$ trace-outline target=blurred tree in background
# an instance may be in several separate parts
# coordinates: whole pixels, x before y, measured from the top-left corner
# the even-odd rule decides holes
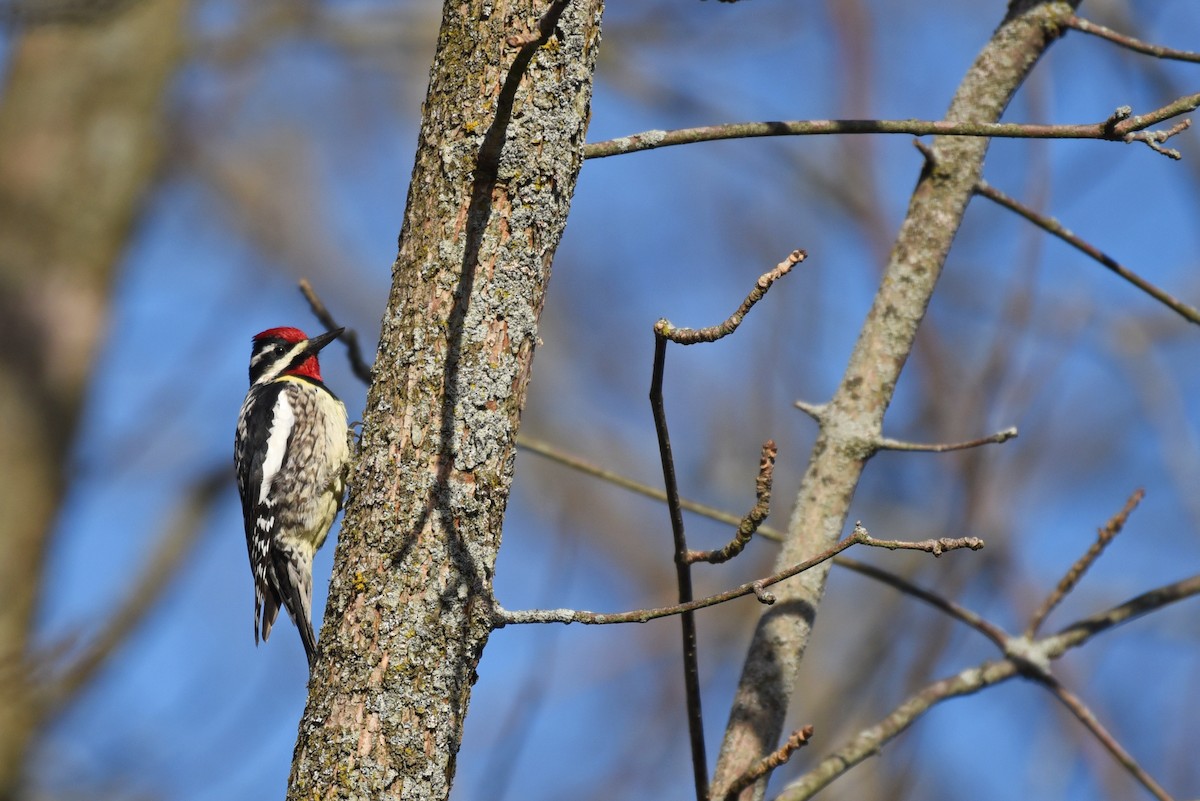
[[[440,10],[433,3],[12,0],[2,4],[4,87],[0,100],[0,302],[7,325],[0,363],[0,494],[8,551],[0,564],[0,793],[5,798],[262,798],[282,795],[305,693],[305,661],[290,631],[255,651],[243,537],[228,462],[250,334],[274,324],[318,328],[294,283],[307,276],[339,319],[372,343],[383,314]],[[761,441],[779,442],[771,525],[784,530],[817,430],[792,404],[834,396],[925,162],[906,136],[800,137],[706,143],[586,161],[550,282],[522,433],[652,486],[660,475],[646,396],[658,317],[698,327],[725,319],[757,278],[796,246],[810,259],[774,288],[735,335],[711,346],[672,349],[664,387],[682,493],[739,515],[749,506]],[[1019,440],[946,454],[881,453],[863,474],[848,512],[881,538],[983,537],[986,550],[944,555],[850,552],[1016,632],[1136,486],[1148,496],[1046,628],[1051,630],[1198,571],[1196,332],[1186,320],[1011,212],[977,197],[969,206],[883,428],[888,437],[923,442],[960,442],[1015,424]],[[733,4],[655,0],[606,9],[587,140],[738,120],[941,117],[1005,12],[1004,3],[756,0]],[[489,639],[458,759],[457,798],[692,796],[675,620],[635,627],[508,626]],[[834,798],[1142,798],[1146,791],[1067,710],[1032,682],[1013,682],[944,704],[823,792]],[[617,610],[667,605],[677,600],[666,507],[529,453],[518,456],[494,585],[503,606]],[[1200,298],[1196,274],[1199,151],[1191,130],[1165,143],[1185,156],[1176,163],[1137,143],[994,139],[982,175],[990,184],[1066,225],[1178,299]],[[769,798],[920,689],[998,654],[978,633],[882,584],[834,566],[783,726],[815,725],[815,740],[774,775]],[[1200,794],[1195,750],[1200,668],[1193,605],[1167,609],[1055,663],[1054,671],[1153,778],[1180,798]],[[1144,55],[1072,30],[1038,63],[1006,112],[1006,122],[1098,123],[1124,104],[1144,114],[1196,89],[1197,65]],[[712,764],[762,606],[743,599],[699,613],[700,672]],[[1194,50],[1200,27],[1190,0],[1088,0],[1078,13],[1143,40]],[[694,569],[697,597],[772,573],[779,549],[758,538],[730,565]],[[355,417],[366,393],[333,347],[323,368]],[[687,516],[692,547],[718,547],[730,527]],[[331,547],[317,561],[318,610],[332,562]]]

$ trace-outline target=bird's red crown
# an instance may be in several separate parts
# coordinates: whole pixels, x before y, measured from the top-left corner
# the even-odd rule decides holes
[[[281,339],[288,343],[293,344],[300,342],[308,338],[306,334],[300,329],[292,327],[278,327],[265,330],[252,337],[255,342],[270,339]]]

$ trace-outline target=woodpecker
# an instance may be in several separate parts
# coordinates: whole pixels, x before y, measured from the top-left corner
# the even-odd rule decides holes
[[[260,619],[262,642],[268,639],[280,607],[284,607],[298,629],[311,668],[315,654],[315,637],[311,623],[312,563],[315,552],[321,547],[342,504],[349,456],[349,432],[344,404],[322,382],[317,353],[342,332],[341,328],[310,338],[297,328],[283,327],[266,330],[253,337],[249,372],[250,386],[239,413],[235,443],[235,464],[255,593],[254,632],[258,643]]]

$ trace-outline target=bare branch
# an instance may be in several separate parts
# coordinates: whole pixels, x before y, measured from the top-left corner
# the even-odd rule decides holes
[[[835,559],[835,564],[888,585],[903,593],[911,596],[926,603],[973,628],[982,634],[1003,650],[1009,638],[1008,633],[957,603],[918,586],[900,576],[846,556],[840,556]]]
[[[1039,678],[1039,683],[1048,689],[1089,731],[1132,776],[1160,801],[1173,801],[1172,796],[1152,777],[1139,764],[1120,744],[1115,738],[1099,721],[1083,701],[1071,692],[1052,676],[1047,675]]]
[[[1018,436],[1018,431],[1016,427],[1010,427],[1001,431],[985,437],[958,443],[940,443],[936,444],[920,443],[914,443],[886,438],[879,439],[875,444],[878,450],[891,450],[913,452],[927,452],[940,453],[973,448],[989,444],[996,444],[1005,442]]]
[[[788,762],[793,754],[802,747],[808,744],[814,732],[814,727],[810,724],[795,731],[780,748],[762,759],[731,784],[725,795],[725,801],[735,801],[737,795],[760,779],[766,777],[777,768]]]
[[[721,324],[701,329],[675,328],[665,319],[660,319],[655,326],[655,332],[659,336],[681,345],[688,345],[715,341],[734,332],[751,308],[764,296],[774,282],[788,273],[797,264],[805,260],[807,253],[799,249],[793,251],[772,270],[759,277],[754,288],[735,312]]]
[[[943,539],[909,542],[875,539],[858,523],[852,533],[830,548],[813,557],[770,576],[740,585],[733,589],[684,604],[618,613],[598,613],[585,610],[560,609],[512,611],[504,609],[497,604],[493,611],[493,626],[498,629],[508,625],[540,623],[580,623],[592,625],[631,623],[642,623],[731,601],[785,580],[825,562],[855,544],[870,545],[892,549],[912,549],[939,555],[946,551],[964,548],[975,550],[984,546],[978,538]]]
[[[976,193],[1009,209],[1076,248],[1128,282],[1160,302],[1190,322],[1200,324],[1200,310],[1182,302],[1142,278],[1072,232],[1055,219],[1041,214],[1022,204],[981,179],[976,186]]]
[[[919,541],[884,540],[872,538],[860,522],[856,522],[854,533],[862,544],[892,550],[918,550],[930,553],[936,557],[947,551],[965,548],[977,550],[984,548],[984,541],[977,537],[949,538],[938,538]]]
[[[774,465],[777,455],[777,448],[773,440],[769,440],[763,445],[756,487],[756,504],[740,522],[733,539],[721,549],[704,551],[689,550],[686,554],[686,561],[690,564],[702,561],[717,564],[725,562],[741,553],[769,514]]]
[[[1125,623],[1168,605],[1200,594],[1200,573],[1173,583],[1148,591],[1116,607],[1080,620],[1046,639],[1048,646],[1059,652],[1081,645],[1097,634]]]
[[[687,543],[667,421],[663,393],[666,351],[668,340],[661,330],[665,321],[660,320],[655,326],[655,346],[651,385],[649,396],[658,444],[673,538],[679,605],[686,605],[694,600]],[[692,610],[684,609],[680,614],[686,707],[693,769],[694,784],[697,801],[707,801],[709,793],[707,759],[707,751],[705,747],[698,660],[698,641],[694,616]]]
[[[1064,125],[914,120],[811,120],[748,122],[706,126],[668,131],[654,130],[590,144],[585,147],[585,158],[599,158],[678,145],[720,140],[783,136],[894,134],[1006,138],[1127,140],[1128,135],[1200,107],[1200,93],[1182,97],[1171,103],[1144,115],[1131,116],[1114,125],[1108,120],[1099,123]]]
[[[1151,44],[1117,32],[1104,26],[1076,16],[1071,16],[1064,23],[1069,27],[1105,39],[1135,52],[1160,58],[1200,63],[1200,53],[1169,48],[1164,46]]]
[[[1031,636],[1036,633],[1047,616],[1074,587],[1107,546],[1122,530],[1129,516],[1144,497],[1146,492],[1142,489],[1137,489],[1130,496],[1121,510],[1108,520],[1104,527],[1098,530],[1096,540],[1092,545],[1072,566],[1034,614],[1026,631],[1026,636]]]
[[[370,385],[372,378],[372,369],[364,360],[356,331],[339,325],[316,293],[310,282],[303,277],[299,283],[299,289],[308,302],[315,317],[329,330],[340,328],[344,329],[338,338],[346,344],[352,370],[356,376],[364,383]]]
[[[1182,160],[1182,155],[1178,149],[1162,147],[1160,143],[1164,142],[1176,135],[1190,128],[1191,124],[1191,119],[1184,119],[1177,123],[1169,129],[1152,131],[1142,131],[1126,134],[1123,140],[1127,143],[1141,140],[1153,150],[1174,160]]]

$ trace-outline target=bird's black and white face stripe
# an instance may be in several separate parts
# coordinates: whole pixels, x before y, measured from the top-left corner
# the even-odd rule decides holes
[[[311,354],[308,339],[293,343],[280,338],[272,337],[253,342],[249,371],[250,382],[252,386],[266,383],[298,365]]]

